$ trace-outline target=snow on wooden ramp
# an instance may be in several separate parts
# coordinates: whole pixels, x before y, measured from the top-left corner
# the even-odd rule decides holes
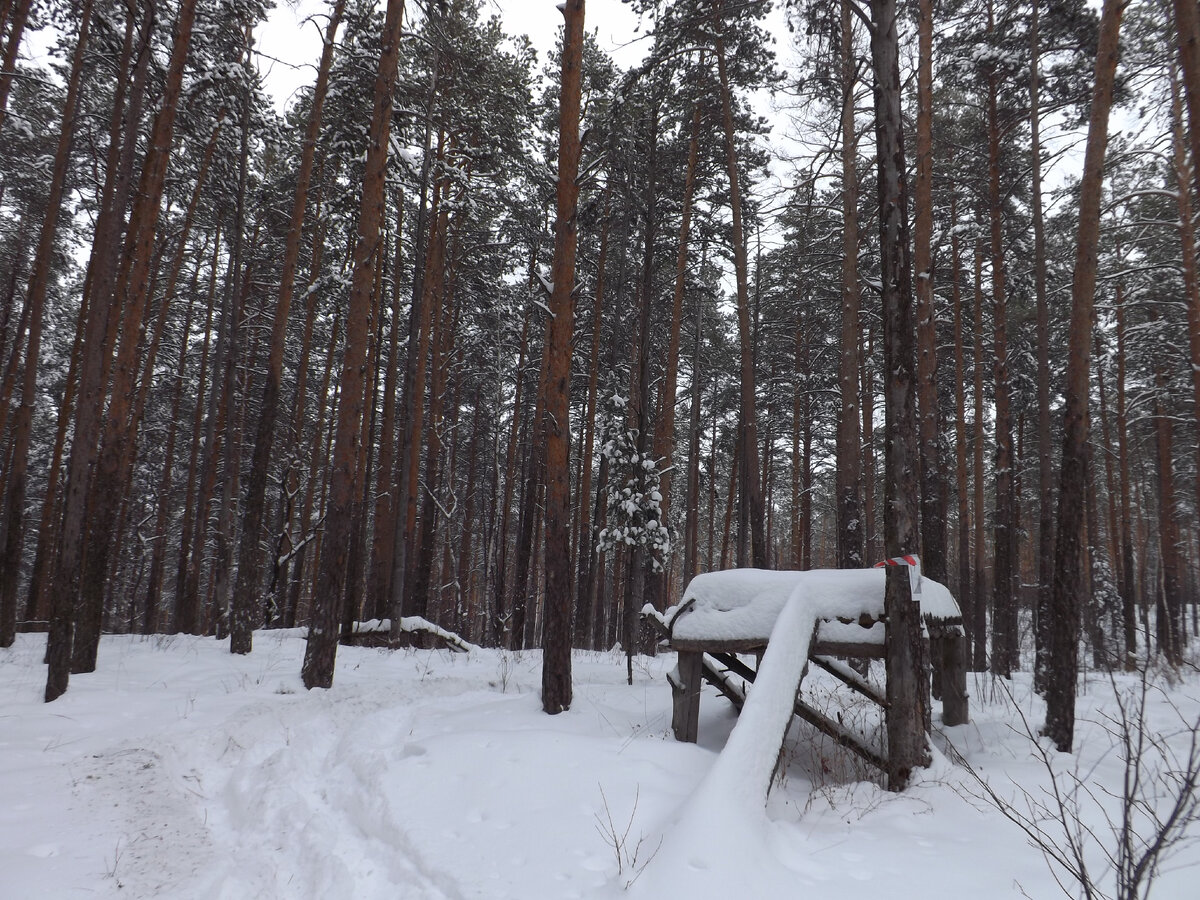
[[[692,880],[705,885],[704,896],[713,896],[711,878],[730,869],[713,863],[711,855],[714,851],[748,859],[767,852],[762,831],[767,825],[764,807],[783,739],[793,714],[795,698],[808,663],[810,650],[819,621],[830,614],[827,605],[813,599],[803,583],[795,585],[775,620],[758,672],[734,729],[712,768],[670,825],[658,853],[635,884],[633,893],[652,896],[685,895],[680,889]],[[723,840],[718,847],[711,840],[714,824],[720,822]]]

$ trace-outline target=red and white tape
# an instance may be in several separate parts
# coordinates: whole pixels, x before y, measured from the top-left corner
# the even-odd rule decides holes
[[[921,592],[921,577],[919,556],[907,554],[900,556],[886,559],[875,564],[873,568],[900,566],[906,566],[910,568],[910,576],[911,592],[914,596]]]

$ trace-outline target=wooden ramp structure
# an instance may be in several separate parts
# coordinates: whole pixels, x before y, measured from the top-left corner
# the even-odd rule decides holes
[[[843,659],[885,659],[887,651],[887,622],[884,613],[885,573],[883,569],[784,571],[736,569],[698,575],[692,580],[679,606],[661,614],[648,607],[643,616],[678,653],[678,668],[669,676],[673,694],[673,729],[677,741],[697,741],[701,684],[706,680],[741,711],[747,700],[747,686],[756,683],[770,643],[800,647],[806,656],[774,691],[789,690],[793,698],[790,712],[879,770],[887,772],[886,750],[805,702],[798,690],[809,664],[819,667],[849,689],[879,706],[885,718],[890,714],[884,690],[868,681]],[[919,601],[933,672],[934,695],[942,700],[942,723],[948,726],[968,721],[965,645],[961,612],[949,589],[914,572],[913,601]]]

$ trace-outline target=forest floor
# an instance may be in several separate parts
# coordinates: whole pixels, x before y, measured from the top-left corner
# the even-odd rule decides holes
[[[73,677],[66,696],[44,705],[43,635],[22,634],[0,657],[0,896],[7,900],[86,897],[230,898],[608,898],[648,894],[649,885],[678,884],[676,896],[721,897],[733,883],[744,897],[889,898],[1046,898],[1064,896],[1041,852],[987,800],[975,773],[1019,811],[1050,786],[1049,768],[1067,785],[1075,772],[1090,791],[1079,794],[1087,857],[1101,889],[1115,893],[1102,856],[1115,843],[1106,819],[1125,772],[1111,721],[1121,716],[1114,698],[1138,689],[1138,677],[1089,674],[1083,679],[1075,755],[1048,754],[1045,766],[1021,719],[1036,730],[1043,712],[1025,674],[1006,683],[971,675],[971,724],[943,730],[935,723],[935,761],[903,795],[888,794],[854,760],[800,723],[792,724],[767,808],[749,828],[712,820],[707,841],[684,855],[657,853],[681,808],[712,766],[736,719],[730,705],[705,688],[697,746],[671,738],[668,672],[674,654],[635,660],[633,687],[626,684],[623,655],[577,652],[574,661],[575,700],[569,712],[552,718],[539,711],[540,657],[536,652],[339,649],[334,688],[307,692],[300,684],[301,632],[257,632],[251,656],[231,656],[224,643],[194,637],[104,637],[96,673]],[[1150,730],[1169,750],[1186,755],[1200,708],[1200,674],[1191,666],[1183,677],[1155,677],[1145,708]],[[1200,822],[1196,824],[1153,885],[1156,900],[1193,900],[1200,875]],[[870,731],[872,715],[812,672],[804,684],[815,701]]]

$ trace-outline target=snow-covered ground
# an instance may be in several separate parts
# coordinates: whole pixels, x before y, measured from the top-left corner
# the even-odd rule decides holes
[[[43,635],[19,635],[15,647],[0,651],[0,897],[329,898],[612,898],[627,893],[647,897],[738,897],[893,898],[1047,898],[1062,895],[1043,859],[1016,827],[979,799],[980,787],[946,751],[950,740],[1001,796],[1016,797],[1014,782],[1036,793],[1048,783],[1006,691],[988,678],[971,682],[973,723],[936,735],[936,762],[905,795],[892,795],[866,780],[862,767],[798,722],[789,729],[781,771],[762,814],[735,807],[698,828],[688,820],[688,841],[665,840],[722,749],[735,720],[728,703],[705,689],[698,746],[675,743],[670,734],[669,654],[638,662],[633,687],[624,684],[624,659],[616,654],[576,654],[574,707],[556,718],[539,711],[539,654],[340,648],[334,688],[306,693],[298,680],[303,638],[295,631],[257,633],[253,654],[236,658],[214,640],[185,637],[105,637],[96,674],[73,677],[66,696],[44,705]],[[1120,788],[1122,765],[1101,717],[1115,712],[1112,687],[1098,674],[1087,681],[1080,704],[1079,755],[1054,760],[1065,769],[1078,765],[1095,788]],[[1200,714],[1200,680],[1194,671],[1150,700],[1150,718],[1182,752],[1190,735],[1181,725]],[[1200,845],[1192,843],[1170,859],[1152,894],[1158,900],[1192,900],[1200,895]],[[841,716],[870,725],[868,714],[813,670],[804,682],[818,704],[846,703]],[[1042,714],[1025,677],[1012,685],[1017,705],[1036,727]],[[1102,836],[1109,831],[1091,806],[1084,818]]]

